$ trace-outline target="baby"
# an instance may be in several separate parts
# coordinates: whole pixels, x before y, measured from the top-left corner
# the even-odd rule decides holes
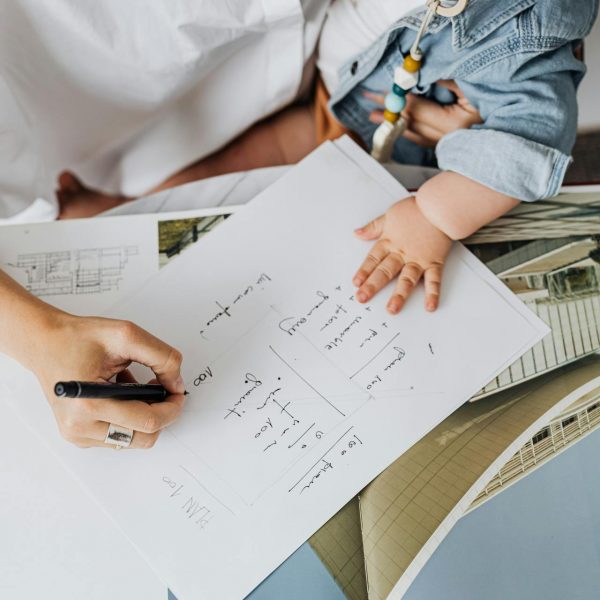
[[[251,129],[228,148],[174,176],[163,187],[230,171],[296,161],[324,140],[348,133],[375,155],[390,150],[394,160],[407,164],[438,166],[442,172],[425,183],[412,197],[392,205],[387,212],[354,233],[363,240],[376,242],[353,278],[358,302],[366,302],[391,281],[398,278],[387,306],[390,313],[397,313],[420,280],[424,280],[426,309],[434,311],[438,304],[443,267],[453,240],[463,239],[523,201],[528,202],[557,195],[565,174],[576,135],[577,115],[576,89],[586,69],[576,54],[582,40],[590,30],[598,13],[598,0],[461,0],[444,2],[416,0],[334,0],[322,33],[318,61],[320,77],[311,110],[294,107]],[[71,175],[64,175],[63,196],[80,185]]]
[[[533,201],[557,194],[565,174],[576,135],[577,114],[576,89],[585,69],[573,52],[591,28],[598,11],[598,0],[581,0],[574,4],[568,0],[461,0],[451,3],[430,2],[402,16],[373,43],[337,70],[328,68],[337,58],[335,51],[324,53],[329,28],[336,28],[332,16],[339,15],[340,40],[351,26],[377,10],[372,1],[335,2],[321,40],[321,65],[324,83],[332,95],[328,106],[337,121],[359,136],[367,147],[380,151],[382,129],[389,132],[406,104],[407,91],[438,102],[438,132],[417,122],[410,127],[410,105],[407,116],[408,130],[393,145],[393,157],[402,163],[438,166],[443,171],[423,185],[411,198],[393,205],[386,213],[355,232],[363,240],[378,240],[352,281],[359,288],[355,297],[363,303],[398,276],[397,282],[388,304],[388,311],[397,313],[419,280],[424,279],[426,308],[433,311],[438,305],[443,264],[453,240],[463,239],[523,201]],[[471,114],[469,103],[478,110],[481,122],[475,117],[468,127],[445,134],[444,126],[450,115],[443,110],[462,111],[467,123]],[[381,12],[399,10],[414,2],[383,2]],[[382,121],[376,100],[386,93],[384,115],[388,123],[378,127],[373,121]],[[427,138],[436,140],[435,149],[424,147]],[[455,80],[453,85],[442,84],[442,80]]]

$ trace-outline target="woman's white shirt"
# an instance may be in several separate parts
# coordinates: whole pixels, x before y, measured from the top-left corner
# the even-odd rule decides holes
[[[393,24],[411,11],[424,5],[425,0],[334,0],[329,9],[327,18],[325,22],[319,44],[317,65],[324,83],[330,94],[334,91],[338,84],[338,73],[340,68],[354,56],[365,50],[372,44]]]
[[[104,0],[55,0],[49,4],[38,0],[8,0],[0,3],[0,222],[51,219],[57,213],[53,190],[56,175],[65,168],[74,170],[90,186],[129,195],[141,194],[183,167],[215,151],[258,120],[286,105],[298,95],[306,66],[313,54],[328,4],[322,0],[236,0],[225,2],[210,0]]]

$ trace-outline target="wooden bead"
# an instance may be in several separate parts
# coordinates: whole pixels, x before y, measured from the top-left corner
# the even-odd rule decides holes
[[[398,119],[400,115],[397,113],[392,112],[386,109],[383,114],[385,120],[391,123],[395,123]]]
[[[415,73],[419,71],[421,67],[421,60],[415,60],[410,53],[404,58],[403,65],[405,70],[411,73]]]
[[[395,70],[394,77],[394,83],[404,90],[409,90],[413,87],[418,84],[418,75],[414,73],[409,72],[401,66],[397,66]]]
[[[401,117],[396,123],[385,121],[378,126],[373,135],[372,144],[372,150],[371,155],[377,160],[381,162],[388,162],[391,158],[395,142],[398,138],[406,130],[406,121]]]

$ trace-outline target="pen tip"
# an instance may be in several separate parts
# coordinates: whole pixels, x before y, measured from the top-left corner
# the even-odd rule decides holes
[[[184,396],[187,395],[189,395],[189,392],[188,391],[184,391]]]

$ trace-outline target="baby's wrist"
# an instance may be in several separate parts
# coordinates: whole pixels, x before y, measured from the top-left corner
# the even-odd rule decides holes
[[[438,231],[445,236],[453,239],[440,225],[432,212],[428,210],[426,205],[424,210],[419,201],[418,194],[415,194],[411,199],[414,205],[414,208],[420,218],[422,218],[428,226],[432,227]]]
[[[447,209],[441,205],[443,198],[439,196],[429,194],[426,190],[424,194],[420,189],[415,195],[415,204],[418,210],[429,223],[448,237],[454,241],[463,238],[461,228],[456,226],[456,218],[448,219]]]
[[[427,220],[453,240],[460,240],[468,237],[485,225],[500,217],[520,202],[516,199],[509,197],[467,177],[453,172],[442,172],[424,183],[415,195],[417,206]]]

